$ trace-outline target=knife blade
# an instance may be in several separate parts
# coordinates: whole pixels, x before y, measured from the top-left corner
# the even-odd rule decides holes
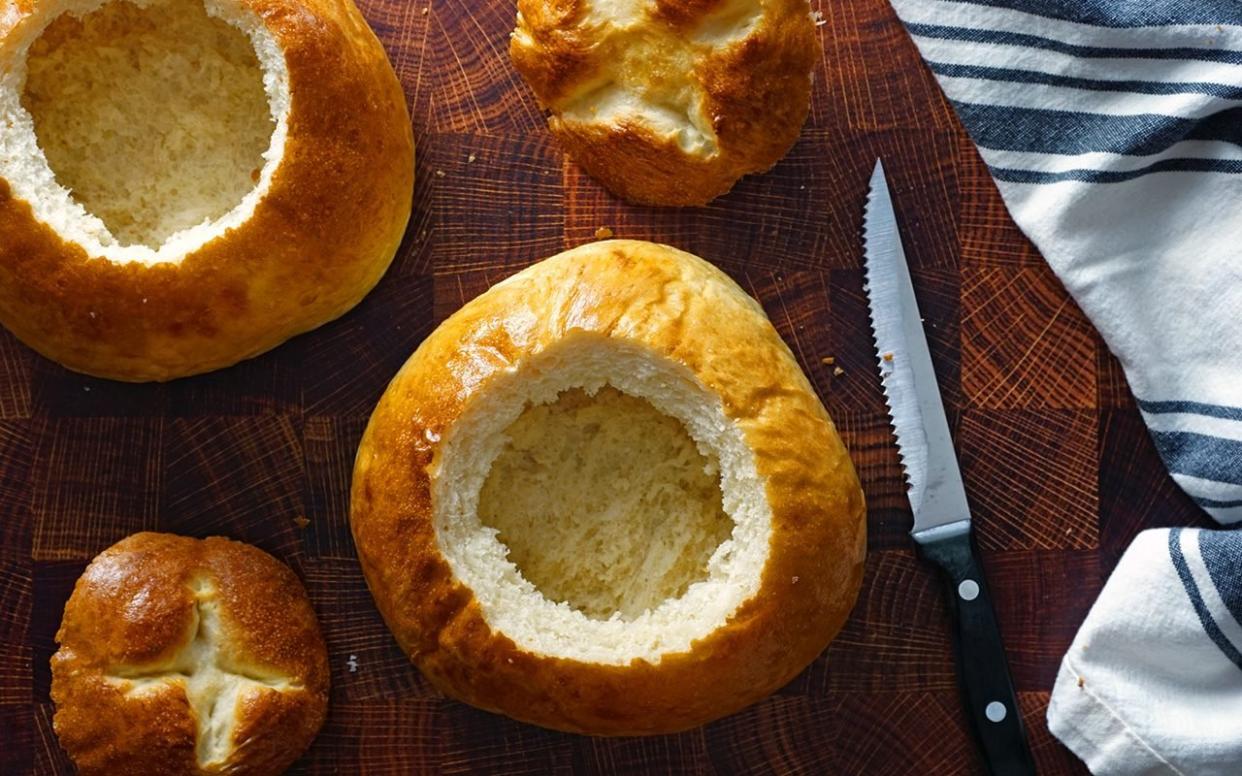
[[[882,379],[900,454],[910,488],[908,493],[914,517],[913,534],[917,542],[922,532],[970,517],[966,496],[932,362],[881,162],[877,161],[864,215],[865,268],[872,325]]]
[[[995,776],[1027,776],[1035,772],[994,611],[972,537],[969,507],[882,164],[878,159],[871,180],[864,216],[865,286],[883,387],[914,518],[912,533],[923,557],[939,565],[947,581],[948,607],[953,626],[955,653],[964,704],[988,771]]]

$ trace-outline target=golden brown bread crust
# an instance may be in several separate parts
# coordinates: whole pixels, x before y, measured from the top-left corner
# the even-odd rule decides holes
[[[410,211],[413,181],[413,138],[403,92],[382,47],[351,0],[237,0],[260,16],[285,53],[292,97],[285,154],[266,195],[244,225],[203,245],[176,264],[116,263],[93,257],[34,218],[29,203],[14,197],[8,183],[0,178],[0,322],[30,347],[72,369],[98,376],[131,381],[166,380],[221,368],[269,350],[289,338],[342,315],[364,297],[385,272],[401,240]],[[21,3],[0,29],[0,39],[31,15],[38,0]]]
[[[531,86],[541,106],[550,111],[549,126],[576,162],[614,193],[631,202],[660,205],[701,205],[727,192],[741,176],[770,169],[797,139],[809,109],[812,67],[821,52],[807,0],[656,0],[643,18],[628,26],[601,22],[589,10],[606,0],[518,0],[518,33],[511,39],[510,54],[515,66]],[[687,112],[700,112],[714,137],[715,151],[688,153],[673,139],[637,121],[583,121],[562,113],[610,78],[619,78],[650,92],[651,100]],[[737,5],[750,5],[761,17],[748,32],[727,43],[694,40],[696,32],[719,14],[733,14]],[[701,112],[676,92],[687,81],[703,97]],[[692,62],[688,73],[676,57],[675,49],[689,50]],[[627,61],[628,47],[639,46],[643,53]],[[627,75],[609,75],[616,69]]]
[[[865,541],[863,496],[850,460],[815,392],[759,306],[721,272],[697,258],[669,247],[636,241],[607,241],[581,246],[525,270],[473,300],[431,334],[395,378],[376,409],[360,445],[353,480],[352,527],[363,569],[381,613],[403,648],[439,689],[466,702],[550,728],[603,735],[651,734],[682,730],[736,711],[784,685],[820,653],[843,624],[860,587]],[[428,468],[469,397],[495,375],[543,351],[570,332],[635,340],[688,367],[708,389],[720,395],[727,416],[741,426],[773,508],[770,553],[758,593],[736,611],[727,624],[682,653],[623,666],[608,666],[531,654],[490,629],[472,592],[457,582],[436,544]]]
[[[62,745],[83,774],[192,774],[225,772],[240,775],[277,774],[286,769],[310,744],[326,716],[329,674],[326,649],[305,590],[291,569],[253,546],[217,537],[202,540],[159,533],[136,533],[96,556],[78,581],[66,607],[57,639],[61,647],[52,660],[52,697],[57,707],[53,725]],[[210,585],[231,660],[285,676],[298,688],[252,691],[242,696],[233,739],[237,748],[225,767],[204,771],[195,760],[196,723],[185,693],[175,686],[127,695],[124,680],[110,678],[169,660],[188,643],[196,622],[196,584]]]

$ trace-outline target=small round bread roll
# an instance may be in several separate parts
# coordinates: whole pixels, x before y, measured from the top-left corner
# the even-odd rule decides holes
[[[281,773],[309,746],[325,719],[329,685],[328,654],[305,590],[290,568],[253,546],[221,538],[196,539],[159,533],[139,533],[120,541],[95,558],[78,581],[65,609],[57,640],[61,647],[51,660],[55,732],[81,774],[157,774],[164,776],[219,774],[250,776]]]
[[[740,176],[766,170],[782,158],[797,138],[809,110],[812,69],[821,52],[807,0],[518,0],[517,26],[510,43],[511,58],[547,111],[552,132],[581,166],[615,194],[631,202],[658,205],[701,205],[729,191]]]
[[[352,528],[364,572],[382,615],[402,646],[437,688],[463,701],[550,728],[599,735],[655,734],[682,730],[736,711],[787,683],[822,651],[842,625],[861,585],[865,537],[863,496],[851,462],[815,392],[757,303],[711,264],[667,246],[635,241],[590,243],[534,265],[476,297],[434,331],[399,372],[373,414],[357,454],[352,493]]]
[[[403,91],[377,39],[351,0],[28,0],[9,4],[0,16],[0,322],[33,349],[77,371],[128,381],[166,380],[232,365],[345,313],[377,283],[395,254],[409,216],[413,181],[413,141]]]

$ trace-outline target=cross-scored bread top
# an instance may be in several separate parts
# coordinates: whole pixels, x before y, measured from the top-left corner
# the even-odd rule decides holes
[[[819,51],[807,0],[519,0],[518,24],[511,41],[510,54],[543,106],[551,111],[550,127],[579,163],[609,188],[626,199],[650,204],[699,205],[727,191],[740,176],[766,169],[782,157],[796,138],[808,112],[812,67]]]
[[[67,605],[58,638],[60,649],[52,660],[52,696],[58,708],[53,723],[62,744],[82,773],[239,774],[277,774],[306,749],[323,722],[327,706],[328,672],[326,649],[304,589],[289,568],[252,546],[220,538],[201,540],[156,533],[139,533],[100,553],[85,571]]]

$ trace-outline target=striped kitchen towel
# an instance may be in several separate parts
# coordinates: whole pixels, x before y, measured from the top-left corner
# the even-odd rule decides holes
[[[1160,454],[1176,483],[1221,524],[1242,520],[1242,0],[890,0],[972,137],[1016,222],[1029,236],[1118,357]],[[1050,727],[1098,773],[1242,773],[1242,531],[1183,531],[1142,534],[1121,562],[1066,657],[1049,712]]]
[[[1242,587],[1242,543],[1237,532],[1190,529],[1159,529],[1141,533],[1126,551],[1061,663],[1048,711],[1049,728],[1097,774],[1237,776],[1242,770]]]
[[[1242,212],[1242,3],[1237,0],[892,0],[895,8],[979,149],[1014,219],[1040,250],[1121,361],[1163,458],[1179,485],[1221,523],[1242,521]]]

